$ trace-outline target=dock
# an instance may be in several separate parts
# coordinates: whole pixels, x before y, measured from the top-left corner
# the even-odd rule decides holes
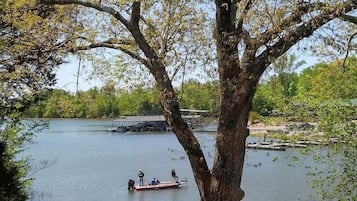
[[[268,142],[262,141],[264,142],[260,142],[256,143],[255,142],[251,143],[248,143],[246,146],[246,148],[254,149],[267,150],[285,151],[287,147],[288,148],[305,148],[308,146],[305,144],[294,143],[288,142],[279,143],[275,142]]]
[[[135,132],[158,131],[168,131],[172,129],[167,125],[164,115],[151,115],[149,116],[123,116],[119,118],[112,121],[112,126],[107,129],[107,131],[112,132]],[[197,128],[203,124],[201,119],[201,115],[184,115],[182,116],[192,129],[193,129]]]
[[[285,147],[277,146],[272,144],[268,144],[252,143],[248,143],[246,146],[246,148],[252,149],[267,150],[281,151],[285,151],[286,149]]]

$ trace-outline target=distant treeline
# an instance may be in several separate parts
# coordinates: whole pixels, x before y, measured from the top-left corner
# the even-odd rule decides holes
[[[105,118],[116,117],[126,115],[146,115],[161,114],[160,96],[156,88],[150,88],[138,87],[132,90],[116,89],[112,84],[107,84],[101,88],[93,88],[87,91],[82,91],[75,94],[67,91],[56,89],[43,92],[44,100],[33,106],[27,112],[27,117],[46,118]],[[180,105],[182,108],[201,109],[208,109],[212,114],[217,113],[219,102],[218,83],[207,83],[203,84],[192,80],[182,86],[183,91],[178,89],[178,95],[180,99]]]
[[[303,106],[304,102],[313,100],[322,102],[330,100],[343,99],[352,99],[356,98],[357,84],[357,58],[350,58],[347,62],[345,68],[338,62],[330,64],[319,64],[313,67],[304,69],[300,74],[293,72],[280,72],[271,76],[267,79],[262,81],[257,88],[256,94],[253,100],[253,106],[252,111],[258,114],[263,115],[291,114],[296,112],[297,108]],[[161,114],[161,108],[159,100],[159,95],[155,88],[148,88],[140,87],[130,90],[118,89],[112,84],[107,84],[101,88],[93,88],[87,91],[82,91],[75,94],[62,90],[56,89],[49,91],[43,92],[44,100],[33,106],[27,112],[27,117],[46,118],[102,118],[117,117],[123,115],[138,115]],[[195,80],[190,80],[177,89],[181,108],[208,110],[212,116],[219,114],[219,82],[211,82],[201,83]]]

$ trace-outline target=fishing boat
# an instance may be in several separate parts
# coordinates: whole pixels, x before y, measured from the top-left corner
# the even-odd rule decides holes
[[[179,181],[161,181],[160,183],[156,184],[151,184],[137,185],[133,188],[138,191],[141,190],[158,190],[165,189],[178,188],[187,183],[187,180],[181,180]]]

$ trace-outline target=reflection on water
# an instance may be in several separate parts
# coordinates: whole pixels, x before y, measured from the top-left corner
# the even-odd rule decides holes
[[[36,142],[24,154],[31,154],[35,161],[47,160],[56,162],[49,167],[40,171],[33,176],[35,180],[32,187],[35,194],[34,201],[122,201],[150,201],[154,200],[175,201],[199,200],[199,195],[194,180],[189,162],[185,156],[182,148],[172,133],[157,134],[153,133],[141,134],[132,134],[107,133],[106,128],[110,125],[111,121],[95,120],[53,120],[50,125],[50,129],[41,134],[37,134]],[[307,200],[312,191],[306,183],[305,169],[299,165],[289,167],[293,162],[289,156],[297,153],[289,148],[286,152],[258,151],[247,150],[246,162],[244,169],[242,185],[246,194],[245,201],[268,201]],[[130,178],[138,182],[137,173],[140,168],[144,170],[146,182],[155,177],[162,181],[171,179],[171,171],[174,167],[179,177],[188,179],[188,185],[178,189],[171,189],[156,191],[127,192],[127,183]],[[214,150],[214,135],[210,133],[198,133],[197,136],[205,152],[208,162],[212,165]],[[275,157],[280,158],[273,163]]]

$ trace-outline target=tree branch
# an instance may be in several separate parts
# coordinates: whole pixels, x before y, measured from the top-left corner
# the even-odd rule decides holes
[[[345,57],[343,61],[343,66],[345,72],[347,67],[345,66],[347,65],[345,65],[350,51],[351,49],[350,50],[350,45],[354,37],[357,36],[357,32],[354,32],[350,37],[347,44],[347,48]]]
[[[340,18],[342,18],[342,20],[352,23],[356,25],[357,25],[357,17],[356,16],[348,15],[344,15]]]
[[[132,26],[136,23],[138,23],[140,16],[140,2],[138,1],[134,2],[132,11],[133,15],[130,22],[126,19],[118,12],[112,8],[107,6],[103,6],[98,3],[89,2],[81,0],[41,0],[41,3],[51,5],[57,4],[60,5],[68,5],[72,4],[85,6],[86,7],[95,9],[102,12],[107,13],[111,15],[118,20],[130,31],[136,42],[147,57],[151,59],[156,59],[158,58],[154,50],[150,46],[145,39],[145,38],[140,31],[138,25]],[[113,44],[101,43],[92,44],[87,47],[91,48],[104,47],[116,49],[116,48]],[[122,49],[122,51],[130,53],[129,56],[134,56],[132,52]],[[146,66],[151,68],[151,65]],[[144,63],[149,64],[148,61]],[[140,61],[143,62],[142,58]],[[119,48],[121,47],[116,47]]]
[[[256,45],[259,47],[263,45],[268,43],[269,41],[274,39],[279,33],[283,32],[291,27],[297,25],[302,22],[302,17],[307,14],[313,11],[315,11],[319,9],[323,6],[323,4],[318,2],[316,3],[311,3],[301,2],[297,5],[296,5],[289,16],[281,21],[281,23],[269,29],[265,32],[261,34],[261,38],[258,39],[259,43]]]
[[[73,4],[80,5],[86,7],[95,9],[99,11],[107,13],[111,15],[115,18],[117,19],[126,26],[130,25],[129,24],[129,21],[122,16],[119,12],[115,10],[111,7],[106,6],[99,3],[89,2],[81,0],[40,0],[41,3],[48,5],[56,5],[54,4],[63,5],[68,5]]]
[[[140,1],[135,1],[134,3],[133,1],[132,8],[132,12],[131,19],[130,21],[133,26],[139,27],[140,11],[140,5],[141,5]]]
[[[238,33],[241,33],[243,28],[244,19],[246,16],[250,8],[251,8],[252,2],[251,0],[248,0],[240,16],[239,17],[236,29]]]
[[[313,32],[321,26],[321,24],[324,24],[326,20],[325,19],[321,19],[319,23],[314,20],[312,20],[307,24],[302,25],[300,26],[296,29],[291,31],[274,44],[271,46],[266,45],[266,50],[263,51],[256,59],[257,64],[257,68],[254,71],[255,73],[262,74],[265,70],[271,63],[272,61],[268,58],[275,58],[283,54],[290,48],[298,41],[305,37],[311,36]]]
[[[132,45],[136,43],[131,42],[133,41],[124,40],[126,41],[114,39],[108,39],[108,40],[100,42],[93,42],[88,45],[85,45],[70,49],[69,51],[73,53],[77,51],[90,50],[90,49],[101,48],[108,48],[112,49],[119,50],[125,53],[134,59],[145,65],[148,65],[148,61],[141,57],[137,54],[131,51],[126,48],[122,47],[123,45],[126,46],[124,45],[134,46]],[[87,38],[81,37],[79,38],[84,39],[86,39]]]
[[[267,45],[269,40],[268,41],[266,36],[265,41],[266,49],[256,58],[257,67],[254,71],[260,74],[263,73],[267,66],[271,64],[272,61],[269,60],[269,58],[275,58],[283,54],[295,44],[299,41],[305,37],[312,36],[313,32],[336,17],[340,17],[344,15],[344,13],[351,11],[357,7],[356,3],[353,4],[349,3],[344,3],[344,6],[337,8],[331,7],[321,12],[318,16],[314,17],[308,22],[296,27],[295,29],[291,29],[294,26],[288,26],[279,33],[285,33],[277,39],[277,42],[270,46]]]

